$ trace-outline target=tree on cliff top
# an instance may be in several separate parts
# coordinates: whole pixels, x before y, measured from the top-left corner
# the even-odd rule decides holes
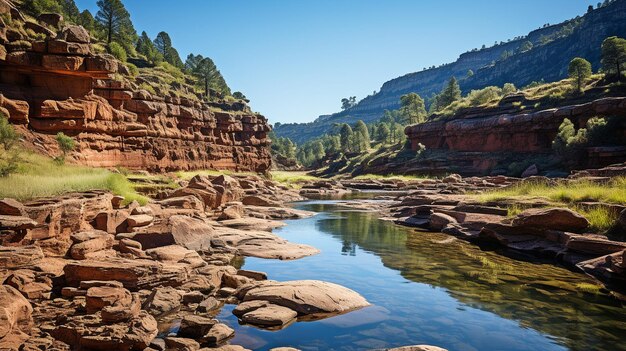
[[[341,105],[342,110],[346,110],[356,105],[356,96],[351,96],[353,97],[345,98],[341,99],[342,107]]]
[[[608,77],[616,78],[618,80],[622,80],[623,78],[624,65],[626,64],[626,39],[613,36],[605,39],[601,46],[602,58],[601,60],[603,69]]]
[[[212,60],[206,56],[206,58],[201,55],[196,55],[190,54],[187,58],[185,65],[185,68],[200,81],[207,97],[209,97],[209,89],[211,88],[225,95],[231,95],[230,89],[227,85],[223,77]]]
[[[591,64],[586,60],[577,56],[576,58],[572,59],[569,65],[568,71],[569,77],[573,80],[573,84],[577,91],[578,92],[582,92],[582,90],[585,80],[590,77],[592,73]]]
[[[181,59],[177,50],[172,46],[172,42],[170,37],[168,33],[162,31],[157,34],[157,36],[154,41],[154,45],[163,57],[165,61],[181,69],[185,67]]]
[[[436,101],[438,106],[437,110],[441,110],[461,98],[461,92],[460,87],[455,77],[451,77],[446,86],[438,96]]]
[[[106,41],[108,45],[113,41],[118,41],[128,52],[128,48],[135,42],[137,35],[132,23],[128,12],[125,8],[121,0],[98,0],[97,3],[99,10],[96,15],[95,20],[104,28],[106,35]]]
[[[401,96],[400,100],[401,104],[400,113],[405,124],[415,124],[422,123],[425,121],[427,113],[426,112],[424,100],[416,93],[410,93]]]
[[[140,54],[144,55],[148,61],[150,61],[155,64],[157,64],[163,61],[163,56],[156,47],[145,31],[143,31],[137,42],[136,47],[136,51]]]

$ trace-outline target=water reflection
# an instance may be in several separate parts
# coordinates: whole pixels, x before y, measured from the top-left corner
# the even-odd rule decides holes
[[[311,219],[293,221],[276,233],[287,239],[313,245],[321,249],[322,254],[296,261],[280,262],[270,260],[246,259],[245,268],[264,270],[274,279],[320,279],[339,283],[360,292],[375,306],[318,322],[298,323],[285,330],[270,334],[238,325],[236,342],[254,339],[255,349],[268,349],[272,347],[289,345],[306,350],[356,350],[422,343],[436,344],[454,350],[556,350],[566,348],[574,350],[626,350],[626,317],[621,304],[598,291],[593,282],[584,276],[552,265],[517,261],[437,233],[421,233],[378,220],[374,214],[340,210],[331,203],[319,201],[300,205],[304,209],[323,213]],[[221,315],[233,324],[235,319],[226,312]]]

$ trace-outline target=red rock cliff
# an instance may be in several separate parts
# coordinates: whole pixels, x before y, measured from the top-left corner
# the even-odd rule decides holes
[[[405,132],[411,143],[413,150],[417,150],[420,143],[428,149],[437,149],[464,152],[472,152],[477,159],[489,158],[486,153],[503,152],[526,154],[533,153],[550,153],[553,141],[563,120],[568,117],[578,128],[586,125],[588,119],[595,116],[626,116],[626,97],[608,97],[584,103],[525,113],[506,107],[469,109],[447,121],[435,121],[406,127]],[[616,162],[622,162],[626,157],[626,151],[621,148],[605,148],[605,150],[596,150],[602,148],[589,148],[589,166],[596,167]],[[626,139],[626,120],[623,121],[622,130]]]
[[[114,73],[125,73],[126,69],[110,56],[93,54],[89,35],[82,27],[68,26],[58,31],[55,23],[46,23],[40,16],[39,23],[24,22],[26,26],[45,36],[44,40],[32,41],[10,26],[0,22],[0,110],[7,115],[12,123],[24,126],[22,130],[30,136],[29,140],[52,140],[47,136],[62,132],[76,139],[78,147],[73,156],[80,163],[93,166],[138,168],[156,171],[164,171],[207,168],[263,172],[269,169],[271,161],[267,133],[270,129],[266,118],[251,111],[245,103],[221,101],[208,103],[173,95],[157,96],[144,90],[133,89],[124,79],[112,79]],[[5,0],[0,2],[0,13],[10,17],[15,21],[25,21],[21,14]]]

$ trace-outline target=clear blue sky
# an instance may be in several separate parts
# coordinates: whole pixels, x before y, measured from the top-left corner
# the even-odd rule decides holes
[[[241,90],[250,100],[253,109],[267,116],[271,122],[309,122],[319,115],[340,111],[340,98],[355,95],[359,100],[376,90],[387,80],[430,66],[454,61],[462,52],[527,33],[547,23],[557,23],[584,13],[591,2],[583,0],[536,0],[514,1],[486,0],[421,0],[123,0],[139,33],[144,30],[153,38],[161,30],[169,33],[183,60],[190,52],[212,57],[233,91]],[[90,9],[94,15],[97,10],[96,0],[75,0],[80,9]]]

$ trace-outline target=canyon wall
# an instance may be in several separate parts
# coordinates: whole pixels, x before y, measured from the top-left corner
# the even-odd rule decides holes
[[[428,150],[442,150],[465,154],[468,158],[474,160],[468,169],[470,173],[488,173],[497,163],[497,154],[519,154],[518,161],[522,161],[530,155],[552,154],[552,143],[558,132],[559,127],[565,118],[571,119],[577,129],[585,127],[589,119],[596,116],[619,117],[621,122],[618,126],[620,133],[626,141],[626,97],[610,97],[598,99],[584,103],[528,112],[518,111],[511,105],[514,96],[502,101],[501,106],[490,108],[474,108],[463,110],[451,119],[428,122],[406,127],[405,131],[413,150],[418,150],[423,145]],[[626,147],[609,147],[589,148],[584,167],[600,167],[626,160]]]
[[[55,153],[53,137],[59,131],[73,137],[77,144],[73,157],[78,163],[101,167],[122,167],[155,171],[166,171],[196,169],[226,169],[230,170],[264,172],[270,168],[271,160],[267,135],[270,129],[265,117],[255,113],[242,101],[218,101],[208,102],[176,95],[159,96],[133,86],[126,78],[128,74],[127,69],[111,56],[94,54],[89,35],[82,27],[69,25],[57,31],[59,19],[40,18],[38,23],[26,20],[9,2],[2,0],[0,6],[0,12],[15,23],[19,21],[46,39],[30,40],[13,27],[0,22],[0,111],[7,115],[11,123],[18,125],[25,139],[51,155]]]

